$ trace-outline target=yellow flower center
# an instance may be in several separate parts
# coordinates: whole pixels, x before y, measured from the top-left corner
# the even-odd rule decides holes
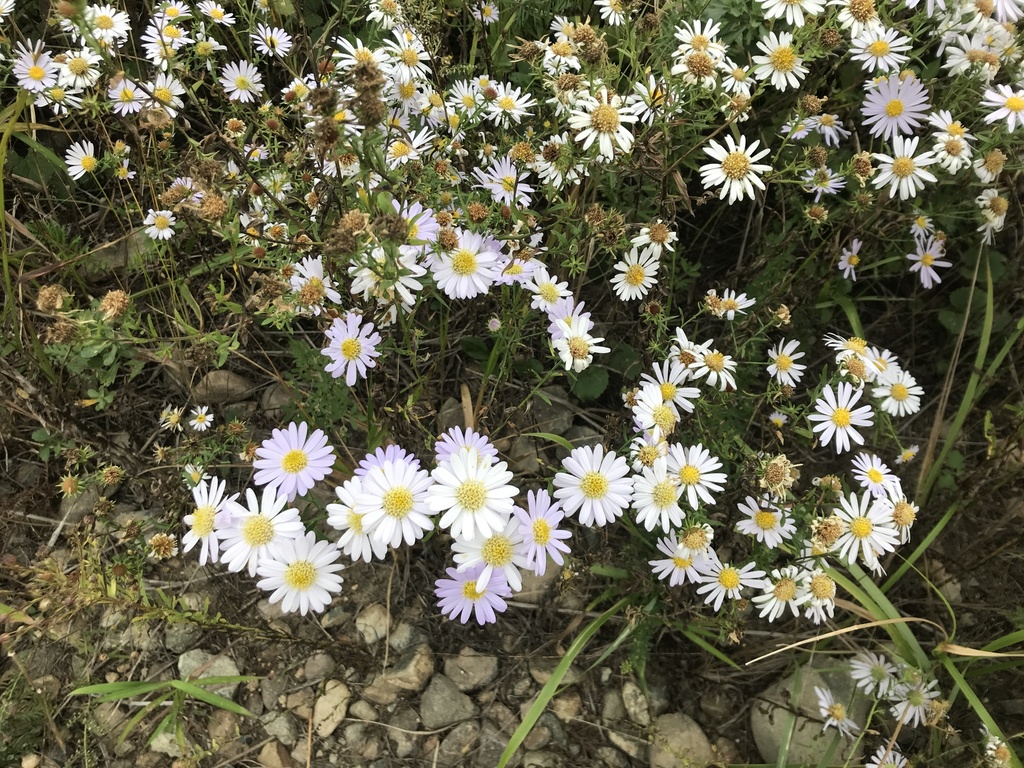
[[[480,480],[467,480],[461,484],[455,495],[456,500],[463,509],[471,512],[475,512],[484,506],[487,497],[486,492],[486,487]]]
[[[158,87],[153,90],[153,97],[159,102],[163,104],[168,104],[172,102],[173,98],[173,94],[169,88],[165,87]]]
[[[835,583],[831,578],[824,574],[814,574],[809,583],[809,589],[811,593],[815,598],[820,600],[831,599],[835,594]]]
[[[106,30],[111,30],[114,26],[114,21],[109,15],[103,14],[96,17],[93,24],[99,29]]]
[[[644,281],[646,277],[646,273],[643,267],[638,264],[632,264],[627,269],[623,280],[629,285],[633,287],[640,286]]]
[[[558,41],[550,46],[550,51],[555,55],[561,57],[570,57],[573,53],[572,45],[567,41]]]
[[[265,545],[271,542],[274,537],[274,527],[272,521],[261,515],[257,515],[248,518],[243,524],[241,528],[242,539],[250,546],[255,547]]]
[[[89,71],[90,67],[89,61],[83,57],[77,56],[67,62],[67,66],[72,73],[76,75],[82,75]]]
[[[869,45],[867,49],[868,53],[875,57],[884,57],[890,53],[891,48],[888,42],[884,40],[877,40]]]
[[[830,418],[833,425],[838,428],[845,428],[851,426],[852,416],[850,409],[840,407],[834,410]]]
[[[400,84],[398,90],[400,98],[404,100],[410,100],[415,93],[415,83],[410,81],[411,82]]]
[[[583,475],[579,487],[585,498],[593,500],[603,498],[607,492],[609,487],[609,481],[600,472],[590,471]]]
[[[95,157],[91,156],[85,156],[80,159],[80,164],[83,169],[88,172],[93,172],[97,166],[97,161]]]
[[[700,482],[701,474],[698,468],[690,464],[687,464],[680,469],[678,474],[682,484],[688,486],[696,485]]]
[[[894,176],[902,179],[910,176],[914,173],[915,167],[914,160],[908,157],[897,157],[892,164],[892,172]]]
[[[792,358],[784,353],[779,353],[775,359],[775,365],[778,370],[784,372],[790,370],[793,364]]]
[[[897,117],[904,113],[905,107],[903,101],[900,99],[892,99],[886,104],[885,111],[888,117]]]
[[[784,578],[776,582],[773,588],[773,596],[780,602],[787,602],[791,600],[796,596],[797,588],[796,582],[791,578]]]
[[[340,347],[341,354],[346,360],[353,361],[359,357],[362,351],[362,344],[358,339],[352,338],[347,338],[341,342]]]
[[[620,127],[620,118],[616,109],[610,105],[606,104],[599,104],[592,112],[590,116],[592,127],[600,133],[613,133]]]
[[[461,276],[472,275],[477,269],[477,260],[474,253],[465,249],[461,249],[456,252],[452,258],[452,269],[455,274]]]
[[[874,0],[850,0],[848,7],[850,14],[855,20],[863,23],[874,17],[876,13]]]
[[[849,527],[851,534],[858,539],[863,539],[869,537],[873,531],[873,523],[867,518],[862,516],[854,518],[850,523]]]
[[[712,352],[706,354],[704,357],[704,364],[709,370],[721,373],[725,367],[725,356],[719,352]]]
[[[668,434],[674,430],[676,423],[676,417],[671,408],[663,404],[652,409],[652,414],[651,418],[654,425],[664,434]]]
[[[678,387],[674,384],[670,382],[664,382],[660,384],[660,392],[663,400],[667,402],[672,400],[677,396]]]
[[[678,556],[673,556],[672,560],[674,567],[680,569],[687,569],[692,565],[692,561],[688,559]]]
[[[845,706],[839,703],[834,703],[828,707],[826,711],[829,716],[837,721],[841,721],[845,720]]]
[[[590,345],[584,338],[575,335],[568,340],[568,349],[572,358],[577,360],[586,358],[590,353]]]
[[[517,180],[515,176],[510,175],[502,177],[501,181],[501,185],[504,191],[510,193],[514,191],[516,186]]]
[[[664,480],[655,485],[652,491],[652,499],[656,507],[662,508],[674,505],[677,499],[677,486],[670,480]]]
[[[547,545],[551,537],[551,526],[545,519],[538,519],[533,522],[532,529],[532,534],[534,542],[539,545],[543,546]]]
[[[537,292],[546,303],[556,303],[560,297],[560,295],[555,285],[551,282],[539,284]]]
[[[481,551],[481,556],[483,560],[487,565],[496,566],[503,566],[511,562],[513,554],[513,548],[511,543],[508,538],[502,535],[493,536],[486,541]]]
[[[220,8],[216,8],[211,9],[209,13],[210,17],[215,20],[222,20],[225,16],[225,11]]]
[[[774,513],[764,510],[758,510],[753,517],[754,522],[757,526],[759,528],[765,531],[772,530],[777,527],[777,521]]]
[[[652,445],[644,445],[637,453],[637,459],[643,466],[652,467],[654,463],[659,457],[660,453],[657,447]]]
[[[462,591],[463,597],[475,602],[481,598],[486,592],[486,590],[480,591],[476,589],[476,580],[468,580],[463,584]]]
[[[690,550],[697,551],[705,549],[708,544],[708,533],[702,526],[695,526],[686,530],[683,536],[682,541],[683,546]]]
[[[791,46],[780,46],[770,53],[769,57],[769,61],[775,70],[781,72],[789,72],[793,70],[797,61],[796,55]]]
[[[718,583],[727,590],[732,590],[736,589],[740,586],[741,580],[739,571],[735,568],[730,566],[723,569],[718,576]]]
[[[362,515],[358,513],[353,509],[348,509],[346,517],[346,522],[349,528],[357,535],[363,535]]]
[[[304,560],[300,560],[290,564],[286,569],[283,575],[283,580],[288,587],[294,590],[305,591],[315,584],[316,576],[316,570],[314,566],[311,562]]]
[[[516,107],[516,103],[515,99],[507,95],[505,95],[498,98],[496,103],[502,111],[511,111]]]
[[[206,40],[197,42],[195,50],[198,55],[203,58],[209,57],[214,51],[214,46],[212,42]]]
[[[890,397],[894,400],[900,402],[906,400],[909,396],[909,391],[906,385],[897,382],[890,387]]]
[[[1024,111],[1024,97],[1013,95],[1006,99],[1004,107],[1013,112],[1019,112]]]
[[[749,171],[751,163],[747,155],[743,152],[737,151],[733,151],[724,158],[721,163],[722,170],[726,177],[733,180],[743,179]]]
[[[419,55],[417,51],[411,48],[406,48],[401,51],[400,58],[403,64],[409,67],[413,67],[419,64]]]
[[[992,213],[998,216],[1004,215],[1007,213],[1009,204],[1005,198],[999,197],[993,197],[988,201],[988,206]]]
[[[911,504],[904,500],[902,500],[895,505],[893,512],[893,518],[896,525],[901,528],[906,528],[912,525],[916,519],[916,515]]]
[[[383,494],[381,505],[385,514],[392,518],[401,519],[405,517],[408,513],[412,511],[414,500],[413,495],[406,487],[399,487],[390,489]]]
[[[193,521],[191,529],[194,534],[200,538],[202,538],[213,532],[215,518],[216,508],[212,506],[205,506],[196,508],[193,513]]]
[[[696,34],[691,37],[690,45],[693,50],[698,51],[702,51],[707,50],[710,44],[709,38],[704,35]]]
[[[883,473],[876,468],[872,467],[866,472],[866,476],[872,483],[876,484],[881,483],[884,479]]]
[[[32,65],[28,70],[28,77],[33,80],[43,80],[46,74],[45,70],[41,67],[37,65]]]
[[[288,474],[296,474],[305,469],[308,464],[308,456],[302,449],[292,449],[283,456],[281,460],[281,469]]]
[[[168,217],[162,214],[155,216],[153,226],[159,230],[163,230],[168,228],[170,226],[170,222]]]
[[[234,81],[237,90],[242,91],[249,91],[252,86],[251,80],[247,77],[243,75],[236,77]]]
[[[135,97],[133,89],[127,88],[123,88],[119,95],[119,100],[123,103],[129,103],[133,101]]]

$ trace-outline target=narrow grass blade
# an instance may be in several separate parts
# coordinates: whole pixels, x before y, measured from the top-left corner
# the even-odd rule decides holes
[[[956,666],[951,658],[943,654],[940,658],[942,664],[953,680],[958,690],[963,693],[967,700],[989,732],[1005,742],[1010,752],[1011,765],[1015,768],[1024,768],[1019,757],[995,722],[982,702]]]
[[[589,624],[576,638],[567,650],[565,655],[556,667],[550,679],[542,688],[533,704],[523,718],[522,722],[513,734],[501,756],[497,768],[505,768],[530,732],[554,695],[570,666],[605,622],[621,611],[625,606],[631,602],[634,596],[629,595],[622,598]]]

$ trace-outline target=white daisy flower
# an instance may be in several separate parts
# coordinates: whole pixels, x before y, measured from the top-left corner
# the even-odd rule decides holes
[[[667,558],[647,561],[660,580],[668,579],[670,586],[674,587],[689,582],[694,584],[699,583],[701,578],[695,566],[695,560],[680,551],[676,534],[672,532],[669,536],[658,539],[657,550]]]
[[[683,524],[684,514],[678,505],[682,490],[678,475],[669,472],[667,460],[662,458],[655,461],[651,467],[643,467],[641,472],[633,477],[633,506],[637,513],[636,521],[648,531],[652,531],[658,524],[665,533],[669,533]]]
[[[897,684],[890,693],[890,698],[896,701],[890,708],[890,714],[905,727],[915,727],[929,720],[930,712],[930,702],[939,696],[938,681],[933,679],[926,682],[915,669],[913,676],[918,679]]]
[[[362,493],[357,497],[356,512],[362,515],[362,527],[375,540],[396,548],[404,541],[410,545],[422,537],[425,532],[433,529],[434,525],[430,518],[431,511],[428,502],[428,492],[433,482],[428,472],[419,468],[419,462],[410,456],[402,456],[389,460],[382,461],[369,468],[362,480]]]
[[[672,403],[665,401],[660,386],[656,384],[645,384],[641,389],[631,410],[634,418],[634,423],[636,430],[645,433],[650,433],[654,440],[663,440],[670,436],[675,429],[680,415]]]
[[[772,362],[767,368],[768,373],[780,384],[794,387],[797,386],[807,366],[794,362],[805,356],[805,352],[798,352],[800,341],[793,339],[787,340],[783,339],[769,349],[768,355]]]
[[[986,123],[993,123],[1005,118],[1008,132],[1014,132],[1018,124],[1024,127],[1024,88],[1014,89],[1007,85],[997,85],[994,89],[990,89],[985,92],[982,102],[983,106],[995,108],[995,111],[989,113],[983,118]]]
[[[829,689],[824,689],[816,686],[814,690],[817,696],[820,715],[825,720],[822,731],[826,730],[830,727],[834,727],[845,736],[851,737],[861,729],[849,718],[846,706],[837,700]]]
[[[209,406],[197,406],[192,412],[189,424],[193,430],[200,432],[205,431],[212,425],[214,418],[213,414],[209,414]]]
[[[724,318],[733,322],[737,313],[747,315],[746,310],[755,305],[757,300],[747,297],[745,293],[737,293],[732,289],[726,289],[720,298],[716,289],[711,289],[707,292],[705,302],[716,318]]]
[[[757,47],[766,54],[751,57],[755,67],[755,77],[762,81],[770,79],[772,86],[778,90],[783,91],[789,88],[799,88],[801,82],[808,72],[801,59],[793,46],[793,35],[787,32],[776,33],[770,31],[767,36],[758,42]]]
[[[776,548],[784,541],[792,538],[796,530],[794,521],[787,517],[783,511],[767,500],[757,501],[753,496],[747,496],[744,502],[739,504],[738,509],[745,517],[738,521],[735,527],[740,533],[753,536],[767,547],[772,549]]]
[[[915,156],[920,137],[906,138],[896,135],[893,139],[893,155],[873,153],[873,157],[880,162],[878,173],[871,183],[878,189],[890,184],[889,195],[894,196],[898,193],[900,200],[913,199],[917,194],[919,188],[923,189],[926,182],[936,182],[938,178],[923,168],[938,161],[933,152],[927,151]]]
[[[192,490],[195,507],[191,514],[184,516],[183,521],[190,529],[182,536],[182,551],[187,552],[200,543],[200,555],[199,562],[201,566],[208,562],[217,563],[219,558],[221,531],[230,521],[230,514],[226,509],[226,505],[234,500],[238,494],[225,498],[226,482],[214,477],[209,483],[202,479]]]
[[[821,569],[815,569],[806,574],[805,579],[809,596],[805,608],[805,618],[810,619],[819,625],[834,617],[836,591],[836,582]]]
[[[602,87],[596,97],[589,97],[584,104],[582,109],[574,109],[569,119],[569,127],[579,131],[576,140],[582,144],[585,151],[596,141],[598,145],[598,156],[610,161],[614,158],[616,145],[624,153],[629,154],[634,138],[624,123],[635,123],[638,117],[623,107],[621,98],[617,94],[609,93],[606,87]]]
[[[271,437],[266,439],[256,451],[253,466],[257,470],[253,482],[257,485],[268,485],[279,488],[280,492],[290,500],[305,494],[316,484],[328,476],[332,470],[335,459],[334,449],[328,442],[327,434],[317,428],[311,432],[306,422],[297,423],[293,422],[284,429],[273,429]]]
[[[604,337],[595,337],[588,333],[593,324],[588,320],[576,315],[570,317],[556,320],[554,324],[560,336],[552,339],[552,344],[564,365],[566,370],[572,370],[577,373],[583,371],[592,363],[594,354],[607,354],[611,349],[602,345]]]
[[[866,651],[862,651],[850,660],[850,674],[855,683],[856,687],[867,695],[877,698],[886,697],[897,682],[897,668],[883,655]]]
[[[264,558],[277,556],[281,543],[305,536],[306,531],[297,508],[289,507],[287,497],[278,494],[274,487],[266,486],[259,499],[253,489],[246,489],[246,505],[244,506],[233,499],[225,503],[231,522],[219,531],[224,551],[221,558],[231,572],[239,572],[247,569],[250,576],[256,577],[258,563]]]
[[[714,551],[709,551],[709,556],[698,563],[696,567],[701,577],[702,585],[696,589],[698,595],[705,595],[704,603],[711,605],[716,612],[720,610],[726,597],[732,600],[739,600],[743,588],[758,588],[766,573],[756,569],[755,563],[749,563],[740,568],[722,562]]]
[[[874,416],[870,405],[855,407],[863,393],[863,389],[856,389],[848,382],[840,382],[834,391],[832,385],[826,385],[821,396],[815,403],[815,412],[807,417],[810,421],[817,422],[812,428],[814,432],[819,434],[822,443],[827,444],[835,440],[835,448],[838,454],[849,450],[852,442],[861,446],[865,440],[855,427],[871,427],[874,422]]]
[[[256,583],[259,588],[272,593],[268,599],[271,604],[281,603],[281,610],[288,613],[298,610],[303,616],[311,610],[318,613],[324,611],[333,599],[332,594],[341,592],[343,579],[337,572],[345,567],[337,561],[341,554],[332,542],[317,540],[315,533],[309,532],[303,537],[282,542],[274,557],[263,558],[259,563],[257,572],[262,578]]]
[[[279,58],[287,56],[291,49],[293,44],[292,38],[285,30],[259,23],[256,32],[250,33],[250,37],[255,44],[256,49],[263,54]]]
[[[495,86],[497,93],[495,98],[487,103],[487,117],[501,128],[508,128],[514,123],[519,125],[524,117],[530,117],[533,113],[529,111],[537,103],[529,93],[524,95],[521,88],[512,86],[504,83],[500,83]]]
[[[572,296],[572,292],[568,287],[568,281],[559,281],[557,276],[550,274],[544,264],[538,263],[534,269],[530,279],[523,285],[534,294],[531,303],[531,307],[548,312],[555,308],[561,299]]]
[[[643,298],[657,282],[657,274],[660,263],[652,248],[644,248],[641,252],[635,244],[622,259],[613,266],[618,273],[611,280],[612,286],[618,298],[623,301]]]
[[[555,487],[554,497],[560,501],[567,516],[579,512],[580,525],[589,526],[595,523],[604,526],[621,516],[632,500],[632,481],[629,476],[629,466],[624,458],[597,445],[576,447],[562,462],[563,471],[556,473],[553,483]]]
[[[909,58],[905,53],[911,49],[911,39],[899,34],[897,30],[880,26],[866,29],[852,41],[852,60],[861,62],[863,68],[869,72],[878,69],[888,72],[898,71]]]
[[[722,353],[717,350],[712,350],[703,353],[699,360],[693,366],[692,373],[693,379],[700,379],[705,377],[709,386],[716,387],[723,391],[733,391],[737,388],[734,375],[737,365],[736,361],[730,356]]]
[[[861,452],[853,460],[853,476],[856,481],[875,498],[886,497],[893,490],[898,490],[900,486],[899,478],[893,474],[877,455]]]
[[[663,401],[676,409],[689,413],[693,412],[695,407],[693,401],[700,397],[700,390],[694,387],[687,387],[683,385],[690,378],[690,371],[673,356],[660,363],[654,363],[652,367],[653,375],[646,373],[641,374],[641,387],[655,383],[659,388]]]
[[[802,27],[805,23],[804,13],[811,17],[815,17],[824,10],[824,3],[820,0],[757,0],[762,6],[765,19],[785,18],[786,22],[795,27]]]
[[[872,396],[883,399],[880,408],[891,416],[901,417],[919,412],[924,391],[917,383],[913,376],[905,371],[900,371],[888,381],[873,389]]]
[[[45,50],[43,41],[36,41],[26,40],[17,44],[15,51],[16,55],[11,72],[17,80],[18,86],[32,93],[39,93],[57,84],[59,71],[49,52]]]
[[[747,148],[746,138],[742,135],[738,146],[730,135],[725,136],[725,147],[713,140],[702,150],[717,162],[700,166],[702,184],[706,188],[722,186],[719,197],[726,200],[731,204],[746,197],[755,198],[754,188],[766,189],[759,175],[773,170],[767,165],[756,162],[769,153],[768,147],[757,152],[760,142],[756,140]]]
[[[364,514],[359,512],[359,500],[362,495],[362,477],[354,476],[334,489],[338,501],[326,505],[328,516],[326,521],[328,525],[343,532],[337,543],[337,547],[354,561],[362,560],[368,564],[374,559],[382,560],[386,555],[388,546],[387,542],[371,536],[364,526]]]
[[[520,521],[514,516],[509,518],[504,527],[489,534],[457,538],[451,547],[458,572],[468,570],[479,564],[484,566],[476,582],[476,589],[481,592],[490,580],[492,572],[500,573],[514,592],[522,591],[522,577],[519,569],[530,567],[520,530]]]
[[[751,600],[759,611],[759,616],[773,622],[784,615],[788,607],[794,617],[800,616],[800,607],[809,600],[805,577],[799,567],[790,565],[782,568],[773,569],[760,585],[762,593],[754,596]]]
[[[157,211],[150,209],[142,225],[146,227],[145,232],[147,236],[154,240],[169,240],[174,234],[174,224],[176,220],[173,212],[166,210]]]
[[[94,144],[90,141],[80,141],[72,144],[66,152],[65,159],[69,176],[73,179],[77,180],[87,173],[94,173],[98,165]]]
[[[221,71],[220,82],[230,100],[245,103],[254,102],[260,97],[264,90],[261,74],[252,63],[242,60],[227,64]]]
[[[716,502],[710,493],[723,491],[727,477],[725,473],[717,471],[723,467],[722,463],[717,457],[713,457],[708,450],[700,443],[687,447],[677,444],[670,445],[668,456],[668,470],[678,476],[682,490],[686,493],[687,501],[692,509],[698,510],[700,502],[713,506]]]
[[[99,80],[102,58],[98,53],[84,46],[79,50],[65,52],[64,61],[58,64],[60,68],[58,82],[63,87],[73,89],[81,89],[93,86]]]
[[[438,527],[450,529],[451,536],[468,540],[492,535],[503,530],[511,516],[518,489],[510,484],[514,474],[508,470],[506,462],[494,462],[486,458],[482,460],[474,453],[452,454],[448,461],[437,466],[430,474],[434,482],[427,494],[427,504],[433,513],[443,512]]]
[[[867,565],[873,568],[877,566],[879,555],[896,550],[899,538],[891,517],[886,511],[883,505],[876,504],[872,495],[866,492],[861,494],[853,493],[840,497],[840,506],[833,509],[835,513],[847,527],[836,543],[836,550],[840,559],[852,564],[858,556]]]
[[[447,296],[454,299],[468,299],[487,293],[496,280],[499,274],[497,267],[500,255],[482,235],[467,231],[459,231],[459,247],[450,253],[443,253],[435,262],[433,269],[434,280]]]

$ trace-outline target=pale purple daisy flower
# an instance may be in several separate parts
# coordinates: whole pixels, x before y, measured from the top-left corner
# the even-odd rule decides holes
[[[258,470],[253,481],[258,485],[267,485],[277,488],[289,501],[309,491],[315,483],[323,479],[331,472],[335,459],[333,446],[328,445],[326,433],[318,429],[309,434],[309,426],[304,422],[298,424],[291,422],[286,430],[274,429],[271,436],[255,451],[256,459],[252,465]]]
[[[438,598],[438,606],[443,614],[464,624],[468,622],[470,615],[474,614],[476,620],[480,625],[496,622],[497,614],[505,611],[508,605],[503,598],[511,597],[511,590],[501,571],[493,572],[482,590],[477,590],[479,577],[485,565],[481,563],[473,567],[461,572],[454,568],[447,568],[446,572],[449,578],[435,581],[435,594]]]
[[[571,550],[564,540],[571,538],[571,532],[557,528],[565,516],[558,501],[554,503],[546,490],[529,491],[527,495],[527,510],[515,506],[513,512],[520,525],[519,531],[526,549],[526,567],[532,568],[537,576],[543,576],[546,571],[548,555],[559,567],[565,563],[562,553],[569,554]]]
[[[410,464],[415,469],[420,469],[420,463],[418,459],[403,448],[394,444],[376,448],[373,453],[368,453],[359,463],[353,472],[355,477],[363,477],[374,467],[380,466],[386,462],[394,462],[403,461]]]
[[[441,464],[449,461],[454,454],[475,454],[479,460],[488,459],[497,459],[498,451],[485,436],[471,429],[466,429],[456,426],[445,432],[435,443],[436,464]]]
[[[353,386],[358,379],[366,377],[368,369],[376,366],[375,358],[379,356],[376,346],[381,342],[381,336],[374,331],[373,322],[361,323],[362,317],[358,313],[348,312],[344,318],[335,318],[331,326],[325,333],[328,340],[328,346],[321,350],[321,354],[332,359],[324,369],[336,379],[344,373],[347,386]]]
[[[909,136],[926,121],[931,106],[929,102],[928,91],[916,77],[903,77],[893,74],[869,90],[861,108],[865,116],[864,124],[870,126],[871,135],[889,140],[899,135]]]

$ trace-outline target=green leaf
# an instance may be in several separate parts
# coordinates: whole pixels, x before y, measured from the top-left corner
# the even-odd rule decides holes
[[[83,695],[102,694],[102,701],[108,701],[136,696],[168,687],[168,682],[135,682],[123,681],[118,682],[98,684],[82,687],[72,691],[70,695]]]
[[[554,442],[569,451],[574,450],[574,446],[565,438],[548,432],[534,432],[530,433],[523,433],[523,437],[534,437]]]
[[[628,578],[630,574],[628,570],[618,567],[598,563],[590,566],[590,571],[595,575],[608,577],[618,580],[622,580]]]
[[[256,717],[250,711],[228,698],[206,690],[186,681],[174,680],[170,682],[174,688],[192,697],[224,710],[247,717]],[[203,684],[209,681],[203,679]]]
[[[480,361],[487,361],[491,353],[486,344],[481,338],[469,336],[471,337],[463,337],[460,341],[460,345],[464,353],[473,359]]]
[[[608,385],[609,377],[607,368],[591,365],[577,375],[571,387],[571,392],[580,400],[584,402],[595,400],[604,392]]]
[[[634,595],[628,595],[622,598],[589,624],[572,643],[564,656],[556,667],[551,677],[541,690],[533,704],[523,718],[522,722],[512,735],[501,757],[497,768],[505,768],[550,702],[571,665],[604,623],[619,612],[632,601]]]

